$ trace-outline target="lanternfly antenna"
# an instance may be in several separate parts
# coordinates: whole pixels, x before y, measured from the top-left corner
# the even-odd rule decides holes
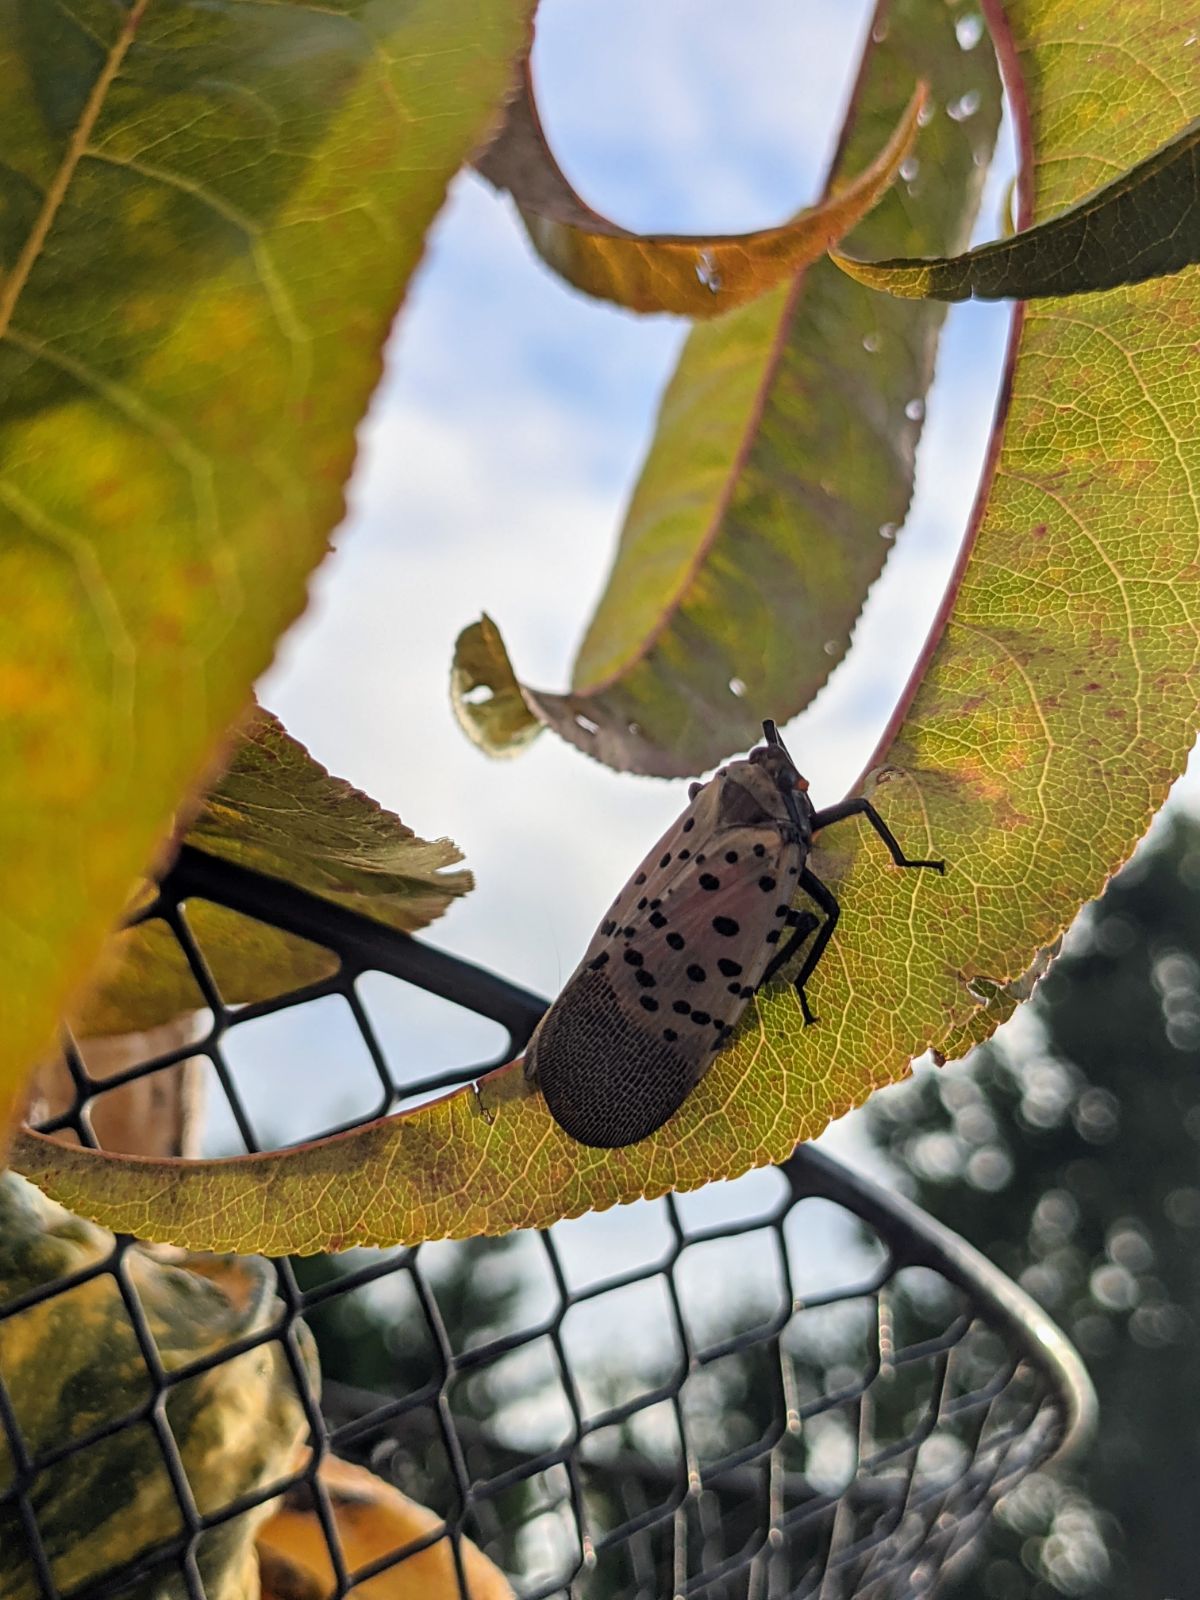
[[[779,735],[776,723],[771,719],[765,719],[762,724],[765,739],[768,745],[780,749],[789,761],[793,761]]]

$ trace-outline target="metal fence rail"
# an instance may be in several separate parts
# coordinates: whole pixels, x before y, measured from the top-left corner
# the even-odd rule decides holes
[[[927,1594],[969,1553],[1000,1495],[1058,1452],[1078,1447],[1094,1423],[1093,1391],[1073,1349],[1033,1302],[968,1245],[906,1201],[865,1181],[810,1147],[802,1147],[733,1214],[707,1221],[681,1196],[643,1206],[646,1233],[659,1241],[653,1257],[594,1271],[602,1218],[506,1240],[364,1252],[318,1264],[274,1262],[278,1309],[268,1325],[197,1360],[166,1370],[128,1268],[130,1239],[78,1273],[24,1288],[0,1306],[0,1418],[11,1470],[0,1474],[0,1530],[24,1544],[30,1600],[99,1600],[103,1596],[206,1596],[197,1554],[203,1538],[281,1492],[317,1519],[329,1546],[334,1600],[440,1539],[449,1542],[460,1595],[468,1595],[463,1540],[468,1537],[506,1573],[523,1600],[775,1599],[880,1600]],[[206,1058],[248,1149],[257,1140],[226,1051],[246,1023],[338,994],[347,1002],[378,1081],[378,1098],[357,1123],[477,1076],[494,1062],[401,1081],[379,1038],[358,984],[366,973],[384,972],[498,1022],[508,1034],[507,1060],[524,1046],[546,1002],[486,972],[291,887],[186,848],[144,917],[170,929],[211,1019],[201,1038],[97,1079],[76,1047],[66,1050],[73,1097],[41,1126],[95,1143],[91,1112],[120,1086]],[[3,1369],[3,1329],[10,1318],[101,1275],[112,1275],[145,1364],[146,1386],[124,1411],[34,1450],[22,1435],[20,1373]],[[315,1450],[300,1472],[217,1507],[199,1508],[170,1419],[171,1396],[200,1373],[264,1346],[277,1346],[303,1404]],[[137,1427],[163,1459],[178,1505],[178,1533],[143,1550],[131,1535],[129,1560],[72,1588],[56,1586],[55,1495],[87,1455]],[[325,947],[338,957],[337,972],[300,990],[245,1006],[226,1003],[189,924],[188,903],[204,899]],[[326,1452],[363,1463],[439,1515],[421,1538],[348,1571],[319,1464]],[[337,1366],[357,1360],[350,1306],[372,1341],[375,1378],[368,1388]],[[298,1341],[301,1318],[316,1331],[326,1368],[319,1398]],[[713,1251],[754,1267],[728,1295]],[[632,1321],[622,1310],[633,1294],[656,1315]],[[827,1259],[822,1282],[809,1280],[819,1240]]]

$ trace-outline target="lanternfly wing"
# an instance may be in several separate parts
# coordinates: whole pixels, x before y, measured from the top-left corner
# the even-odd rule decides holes
[[[739,762],[704,787],[621,892],[558,1000],[543,1019],[526,1053],[526,1071],[538,1084],[556,1121],[574,1138],[591,1146],[618,1147],[646,1138],[677,1110],[728,1038],[778,946],[808,846],[789,825],[763,771],[737,781],[750,762]]]

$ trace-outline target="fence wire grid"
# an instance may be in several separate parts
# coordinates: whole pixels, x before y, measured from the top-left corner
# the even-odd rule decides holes
[[[111,1596],[231,1600],[254,1590],[213,1586],[213,1553],[249,1513],[277,1498],[325,1544],[325,1579],[302,1595],[264,1559],[265,1591],[279,1600],[339,1599],[440,1551],[439,1578],[389,1592],[449,1600],[491,1600],[510,1591],[525,1600],[785,1600],[894,1600],[932,1593],[969,1555],[1001,1495],[1091,1432],[1095,1399],[1075,1352],[1040,1309],[974,1250],[915,1208],[802,1145],[783,1166],[707,1190],[627,1208],[505,1238],[269,1263],[268,1312],[257,1326],[187,1359],[164,1359],[138,1288],[142,1247],[127,1237],[77,1271],[0,1290],[0,1592],[22,1600],[98,1600]],[[155,1089],[199,1059],[248,1150],[261,1145],[230,1050],[247,1024],[339,997],[348,1007],[376,1084],[346,1127],[474,1079],[496,1061],[413,1077],[380,1041],[362,980],[382,973],[500,1024],[508,1060],[526,1044],[546,1002],[484,971],[282,883],[186,848],[141,918],[191,973],[200,1021],[191,1040],[143,1060],[99,1067],[85,1044],[64,1050],[69,1093],[42,1109],[40,1129],[96,1145],[107,1098],[137,1082]],[[272,1362],[301,1406],[313,1450],[282,1474],[224,1500],[191,1481],[183,1398],[251,1351]],[[104,1403],[81,1396],[49,1422],[4,1340],[16,1318],[105,1279],[144,1370]],[[254,920],[332,952],[329,975],[271,999],[236,1005],[223,996],[196,930],[201,904]],[[330,1455],[362,1465],[430,1511],[418,1532],[368,1557],[347,1549],[338,1492],[320,1465]],[[112,1483],[113,1449],[134,1443],[169,1480],[174,1530],[144,1537],[136,1525],[138,1474]],[[103,1485],[129,1532],[89,1556],[72,1527],[81,1484]],[[315,1381],[308,1329],[316,1339],[324,1377]]]

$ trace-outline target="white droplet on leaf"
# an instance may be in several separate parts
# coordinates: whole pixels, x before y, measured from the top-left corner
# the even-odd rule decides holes
[[[740,678],[734,677],[729,680],[728,687],[731,693],[736,697],[741,698],[746,694],[747,686]]]
[[[830,656],[834,656],[838,654],[841,648],[840,640],[828,640],[823,647],[826,654]]]
[[[886,540],[894,540],[898,531],[898,525],[893,522],[886,522],[879,527],[879,536]]]
[[[966,121],[978,111],[981,103],[981,96],[978,90],[972,89],[950,104],[947,108],[947,113],[951,120],[960,123]]]
[[[920,170],[920,163],[918,159],[910,156],[904,159],[899,166],[899,175],[906,182],[912,182],[917,176]]]
[[[955,24],[956,38],[961,49],[969,51],[975,48],[982,37],[984,29],[982,18],[976,14],[971,14],[961,17]]]
[[[717,293],[721,286],[721,279],[711,252],[703,250],[700,254],[695,270],[698,281],[712,293]]]
[[[878,334],[873,333],[865,336],[862,341],[863,348],[869,353],[876,353],[879,351],[881,342]]]
[[[905,407],[905,416],[910,420],[916,422],[923,420],[925,413],[925,402],[918,397],[909,401]]]

